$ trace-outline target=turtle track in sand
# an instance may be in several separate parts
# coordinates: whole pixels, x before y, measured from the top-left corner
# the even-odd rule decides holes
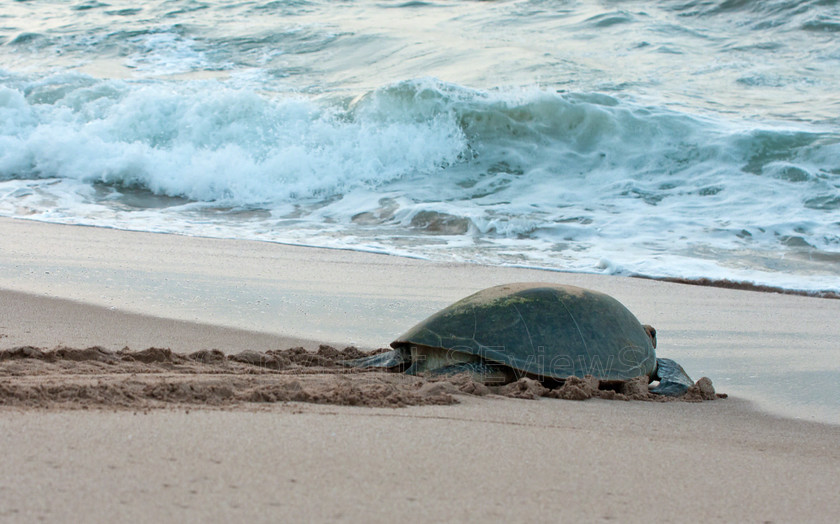
[[[571,378],[561,387],[550,389],[527,377],[503,386],[489,386],[474,382],[465,375],[442,378],[415,377],[397,373],[346,368],[338,362],[365,355],[353,346],[340,350],[325,345],[315,352],[299,348],[261,352],[245,351],[235,354],[225,354],[217,350],[203,350],[183,355],[164,348],[150,348],[140,351],[123,350],[114,352],[100,347],[47,349],[25,346],[0,351],[0,406],[29,409],[83,409],[87,408],[142,409],[173,407],[239,407],[281,402],[308,402],[326,404],[383,407],[457,403],[460,395],[496,395],[527,399],[547,397],[575,400],[598,398],[621,400],[670,401],[675,399],[648,393],[646,384],[639,380],[604,385],[589,376],[585,379]],[[680,401],[700,401],[718,398],[709,379],[703,378]]]

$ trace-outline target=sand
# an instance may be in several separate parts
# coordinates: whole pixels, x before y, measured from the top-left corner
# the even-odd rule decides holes
[[[533,400],[543,397],[577,400],[596,398],[615,400],[699,402],[726,398],[725,394],[717,394],[710,379],[703,377],[681,397],[667,397],[650,392],[646,377],[617,382],[602,383],[589,375],[581,379],[569,376],[561,385],[553,384],[548,387],[533,378],[525,377],[504,385],[486,385],[465,374],[450,376],[412,376],[386,370],[356,369],[342,363],[368,355],[351,346],[341,350],[324,345],[314,352],[301,347],[261,352],[247,350],[227,355],[218,350],[201,350],[188,354],[176,353],[167,348],[152,348],[136,351],[125,348],[117,353],[101,347],[45,349],[25,346],[0,351],[0,407],[55,409],[85,409],[89,408],[145,410],[159,408],[220,406],[251,409],[254,403],[296,402],[393,408],[431,404],[453,404],[458,402],[455,396],[483,396],[492,394],[506,397]]]
[[[707,341],[720,338],[733,346],[784,347],[796,336],[821,359],[836,361],[836,301],[630,279],[431,263],[369,254],[244,242],[143,234],[0,219],[0,350],[30,346],[29,355],[4,359],[0,367],[4,391],[29,391],[22,401],[0,407],[0,444],[4,457],[0,478],[0,521],[168,521],[291,520],[386,521],[609,520],[632,521],[836,521],[839,511],[840,426],[784,418],[762,411],[711,371],[720,358]],[[727,399],[704,402],[652,402],[554,398],[526,383],[507,391],[478,392],[465,383],[441,383],[409,377],[339,371],[322,362],[289,370],[294,355],[281,351],[301,345],[315,355],[321,343],[372,349],[386,344],[408,324],[471,291],[504,281],[546,280],[596,288],[614,295],[658,329],[660,340],[694,377],[708,373]],[[314,384],[317,391],[344,391],[336,399],[357,398],[356,405],[324,397],[293,398]],[[95,400],[119,383],[125,402]],[[59,354],[59,346],[98,349]]]

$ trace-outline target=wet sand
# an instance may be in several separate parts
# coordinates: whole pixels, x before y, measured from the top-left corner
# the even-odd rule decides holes
[[[614,295],[660,332],[660,354],[678,359],[695,378],[709,374],[728,399],[694,403],[510,398],[497,393],[479,395],[426,385],[423,394],[455,400],[400,407],[356,406],[251,398],[225,403],[155,401],[145,405],[35,403],[0,406],[0,447],[5,453],[0,482],[0,519],[12,521],[51,520],[312,520],[381,521],[569,519],[639,521],[834,521],[839,512],[840,426],[781,418],[761,411],[710,371],[720,359],[710,340],[775,348],[806,332],[804,348],[817,353],[836,351],[828,319],[837,317],[837,301],[690,286],[633,279],[440,264],[359,253],[60,226],[0,219],[0,350],[29,345],[44,348],[101,346],[102,359],[35,362],[54,385],[109,386],[100,368],[126,346],[134,353],[153,346],[187,354],[215,349],[224,357],[303,346],[314,353],[321,343],[378,348],[416,320],[473,290],[507,281],[549,280],[596,288]],[[331,373],[297,376],[303,390],[310,380],[372,380],[379,391],[390,383],[413,387],[410,379]],[[275,375],[214,373],[212,385],[257,387]],[[39,386],[37,373],[5,367],[6,384]],[[146,378],[153,384],[196,378],[164,365]],[[232,361],[231,366],[241,371],[252,363]]]

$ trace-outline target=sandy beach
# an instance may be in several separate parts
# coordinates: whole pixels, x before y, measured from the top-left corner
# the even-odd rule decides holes
[[[840,462],[840,428],[836,420],[839,301],[677,284],[628,278],[437,263],[374,254],[241,241],[161,235],[0,219],[0,351],[29,345],[47,351],[58,347],[101,348],[89,360],[43,363],[45,375],[5,366],[6,384],[44,386],[81,381],[91,387],[109,385],[102,371],[124,347],[136,352],[155,346],[183,355],[216,349],[221,357],[302,347],[315,355],[320,345],[377,349],[432,312],[476,290],[510,281],[543,281],[576,285],[608,292],[660,332],[658,354],[678,360],[695,379],[707,375],[728,398],[698,403],[510,398],[499,394],[475,395],[457,391],[425,392],[453,400],[400,407],[348,406],[333,403],[237,401],[212,406],[198,401],[143,404],[63,405],[59,402],[0,406],[0,449],[5,450],[0,485],[0,520],[17,521],[383,521],[500,521],[550,520],[834,522],[840,514],[837,473]],[[253,375],[236,363],[213,383],[275,381],[276,375]],[[168,373],[195,374],[170,362],[151,360],[161,369],[125,371],[164,382]],[[367,380],[350,374],[337,380]]]

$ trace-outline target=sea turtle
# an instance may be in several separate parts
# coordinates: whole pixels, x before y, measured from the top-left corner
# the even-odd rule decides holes
[[[650,326],[642,325],[628,309],[615,299],[603,293],[573,286],[544,283],[517,283],[492,287],[471,295],[428,317],[391,343],[394,350],[346,362],[350,366],[364,368],[382,368],[414,375],[421,374],[445,375],[468,372],[478,381],[489,383],[504,383],[526,376],[546,382],[559,382],[568,377],[591,375],[605,382],[624,381],[644,375],[659,383],[651,392],[672,396],[682,395],[693,383],[681,366],[672,360],[655,357],[656,331]]]

